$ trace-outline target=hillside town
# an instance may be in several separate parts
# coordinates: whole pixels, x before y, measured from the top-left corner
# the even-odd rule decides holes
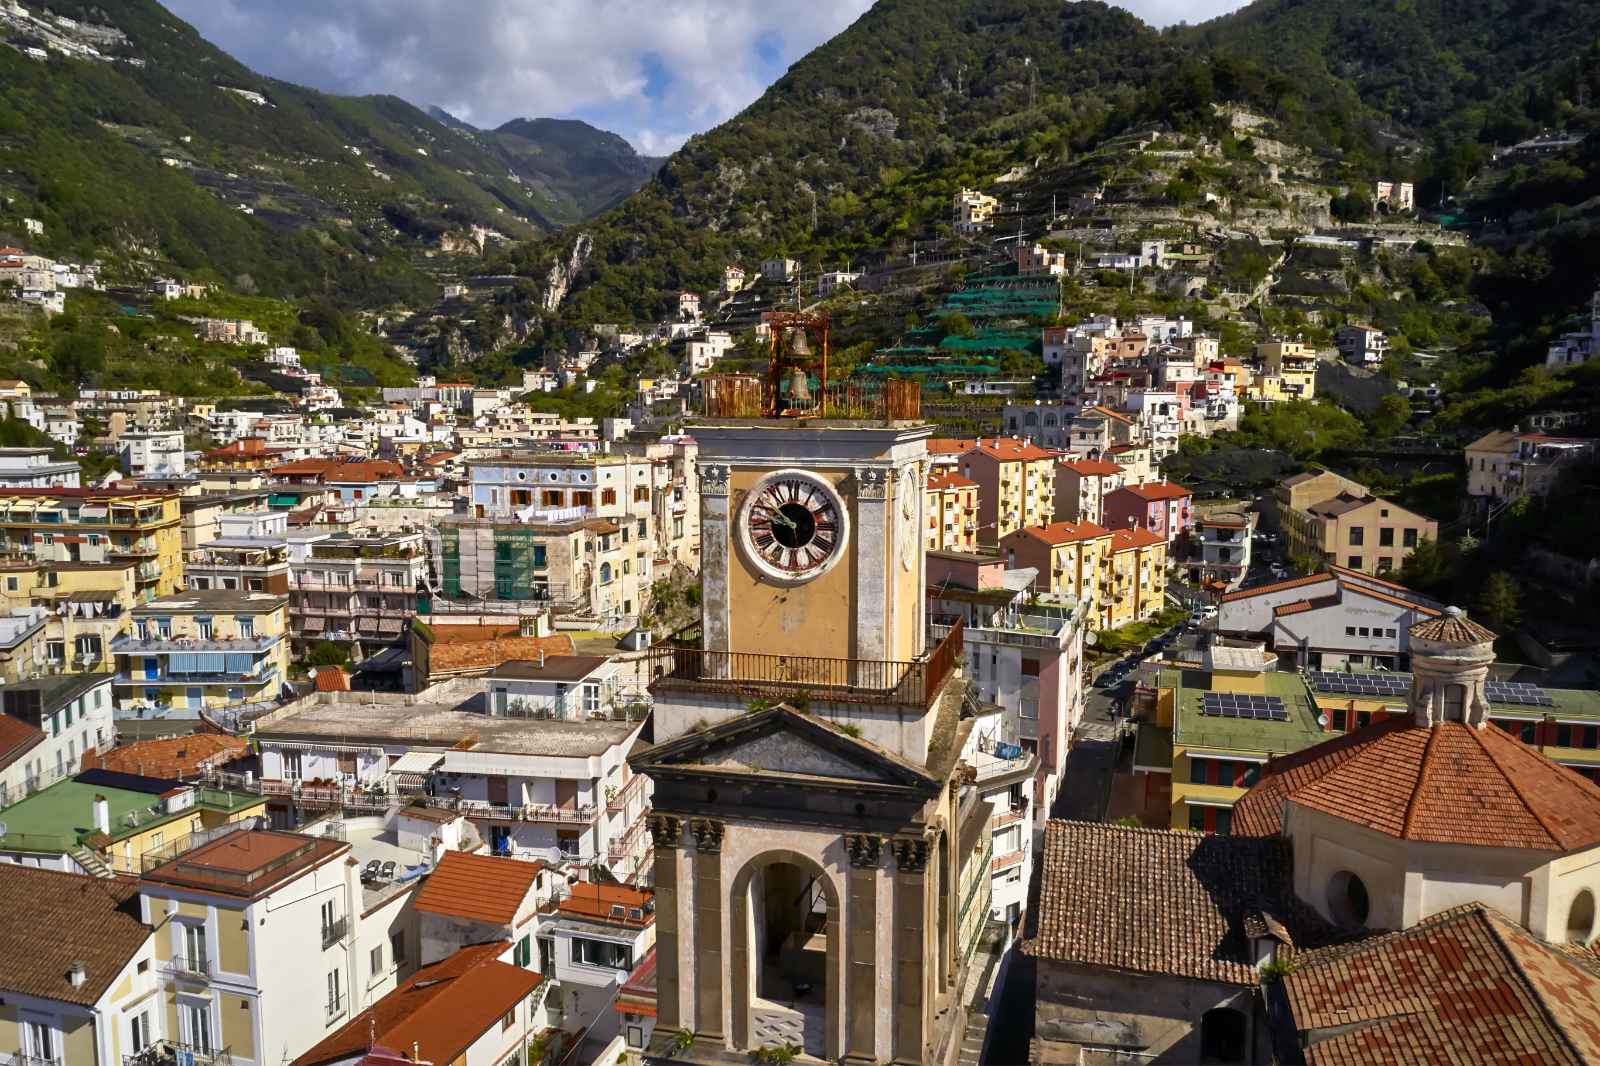
[[[1377,120],[1317,143],[1301,102],[1270,108],[1259,93],[1288,90],[1231,55],[1169,70],[1154,30],[1127,59],[1161,72],[1108,102],[1073,97],[1008,43],[1003,88],[977,92],[965,62],[936,71],[942,101],[987,117],[908,163],[891,152],[937,122],[859,101],[797,160],[859,150],[880,180],[848,191],[805,170],[782,219],[749,209],[772,155],[719,159],[709,194],[693,168],[701,133],[666,162],[621,146],[585,199],[534,166],[578,135],[561,120],[516,120],[491,131],[393,97],[333,97],[233,68],[206,75],[178,126],[133,121],[166,65],[201,39],[185,25],[0,1],[0,63],[118,88],[92,123],[152,185],[196,243],[162,249],[148,217],[90,241],[65,186],[0,175],[0,1066],[639,1066],[648,1062],[971,1066],[1600,1064],[1600,570],[1592,535],[1600,443],[1600,289],[1563,283],[1537,324],[1508,335],[1542,268],[1593,236],[1555,210],[1487,211],[1600,141],[1580,123],[1588,82],[1533,136],[1507,119],[1448,182],[1422,168],[1424,127]],[[1561,234],[1549,254],[1512,248],[1511,217]],[[835,110],[846,95],[808,88],[807,60],[776,88]],[[958,21],[964,38],[1011,32],[986,10]],[[278,131],[256,151],[223,143],[221,129]],[[880,3],[838,40],[907,15]],[[1069,5],[1065,20],[1122,19],[1100,5]],[[835,241],[843,217],[876,229]]]

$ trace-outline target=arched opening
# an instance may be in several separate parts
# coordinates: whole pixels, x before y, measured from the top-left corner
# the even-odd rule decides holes
[[[1331,877],[1328,889],[1328,902],[1329,910],[1335,920],[1346,926],[1361,927],[1366,925],[1370,912],[1370,899],[1366,886],[1359,876],[1345,869]]]
[[[1209,1064],[1241,1064],[1247,1060],[1248,1040],[1248,1020],[1242,1011],[1226,1007],[1210,1009],[1201,1018],[1201,1062]]]
[[[1588,944],[1595,934],[1596,904],[1593,892],[1585,887],[1577,893],[1570,906],[1568,918],[1567,938],[1569,942],[1580,944]]]
[[[736,1050],[799,1045],[808,1056],[833,1059],[839,1055],[839,964],[842,954],[839,901],[831,880],[813,859],[785,850],[753,859],[736,878],[732,889],[733,1035]]]

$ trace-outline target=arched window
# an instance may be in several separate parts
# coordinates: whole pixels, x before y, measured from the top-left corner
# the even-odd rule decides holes
[[[1370,913],[1370,900],[1367,889],[1360,877],[1350,871],[1346,870],[1335,874],[1330,880],[1328,891],[1328,901],[1329,909],[1334,918],[1343,925],[1355,927],[1365,926]]]
[[[1246,1017],[1241,1011],[1226,1007],[1218,1007],[1204,1013],[1201,1023],[1201,1057],[1208,1063],[1233,1064],[1245,1062],[1247,1057],[1248,1025]]]
[[[602,563],[600,567],[600,579],[602,583],[608,582],[612,580],[612,566],[608,563]]]
[[[1593,892],[1585,887],[1574,897],[1569,910],[1567,936],[1569,942],[1580,944],[1588,944],[1595,932],[1596,904]]]

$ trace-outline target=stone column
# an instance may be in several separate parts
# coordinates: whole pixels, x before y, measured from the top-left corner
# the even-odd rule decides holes
[[[927,896],[925,883],[929,849],[928,841],[920,837],[895,838],[893,846],[896,865],[894,890],[893,943],[894,970],[893,1019],[893,1063],[911,1066],[924,1062],[927,1036],[926,949]]]
[[[730,650],[729,593],[728,583],[732,561],[732,520],[729,482],[730,468],[723,464],[702,464],[699,468],[699,490],[701,505],[701,534],[703,589],[702,618],[702,647],[708,651],[726,652]]]
[[[856,558],[856,586],[855,649],[853,657],[860,660],[879,661],[888,659],[889,600],[887,563],[891,531],[888,495],[888,471],[880,468],[866,468],[857,472],[855,479],[854,551]]]
[[[680,1006],[680,948],[682,931],[679,927],[679,867],[682,824],[679,818],[669,815],[653,815],[649,824],[655,850],[654,867],[654,885],[656,909],[657,967],[657,1025],[664,1031],[675,1030],[683,1024]]]
[[[697,844],[694,857],[695,973],[695,1030],[698,1035],[720,1043],[724,1036],[724,957],[722,924],[723,898],[720,848],[725,829],[723,822],[707,819],[696,819],[690,824]]]
[[[877,969],[877,883],[883,855],[883,838],[868,834],[852,834],[846,840],[850,861],[846,891],[847,928],[845,937],[846,977],[844,1012],[846,1023],[844,1061],[854,1063],[876,1063]]]

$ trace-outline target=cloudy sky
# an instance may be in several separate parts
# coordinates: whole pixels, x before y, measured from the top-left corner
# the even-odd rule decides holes
[[[479,126],[494,126],[514,117],[576,117],[622,134],[646,154],[667,154],[693,133],[710,128],[748,105],[797,58],[850,24],[871,5],[871,0],[181,0],[166,0],[167,6],[213,42],[261,73],[335,93],[390,93],[422,106],[437,105]],[[1242,5],[1243,0],[1123,0],[1128,8],[1158,26],[1182,19],[1194,22]]]

